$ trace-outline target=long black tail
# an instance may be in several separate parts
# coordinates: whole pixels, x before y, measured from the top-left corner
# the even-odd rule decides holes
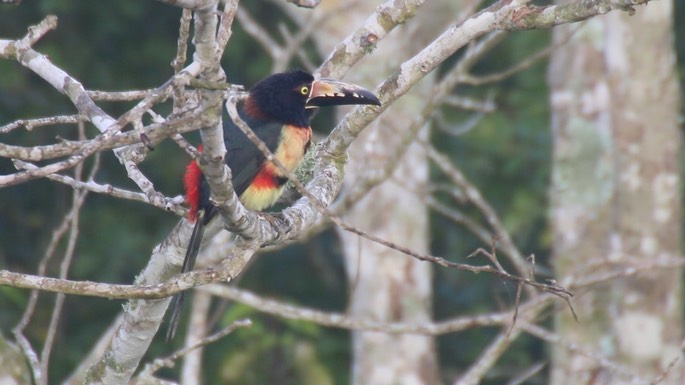
[[[190,272],[193,268],[197,258],[206,225],[209,221],[204,218],[211,219],[210,213],[206,213],[205,215],[201,214],[197,219],[188,246],[181,272],[182,273]],[[167,331],[166,338],[167,342],[171,341],[174,337],[177,330],[182,307],[184,302],[185,292],[181,292],[174,297],[172,307],[172,311]]]

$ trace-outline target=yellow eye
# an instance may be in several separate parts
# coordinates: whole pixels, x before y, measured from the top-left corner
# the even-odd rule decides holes
[[[310,91],[309,87],[305,86],[303,86],[300,88],[300,92],[301,94],[306,96],[309,95]]]

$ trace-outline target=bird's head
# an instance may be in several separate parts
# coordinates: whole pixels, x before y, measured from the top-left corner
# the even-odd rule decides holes
[[[381,105],[379,99],[371,92],[359,86],[331,79],[316,79],[309,73],[300,70],[291,72],[274,74],[257,83],[251,90],[245,108],[246,112],[251,116],[272,119],[287,124],[302,126],[308,126],[310,114],[306,112],[317,107],[357,104]]]

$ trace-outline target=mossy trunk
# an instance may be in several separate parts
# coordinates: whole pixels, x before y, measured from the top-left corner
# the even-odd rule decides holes
[[[554,159],[551,193],[551,210],[556,274],[559,279],[572,275],[580,277],[603,271],[623,271],[681,256],[681,135],[678,122],[680,102],[673,44],[673,1],[665,0],[640,7],[632,18],[625,12],[616,12],[588,21],[573,35],[576,25],[560,27],[554,30],[554,42],[569,41],[556,50],[551,60],[549,76],[553,114]],[[656,379],[681,352],[682,330],[681,270],[652,267],[630,276],[611,280],[578,292],[573,302],[580,322],[567,311],[557,312],[556,331],[565,339],[591,348],[649,381]],[[551,384],[623,384],[630,376],[608,369],[592,358],[555,346]],[[685,384],[681,364],[670,371],[663,384]]]

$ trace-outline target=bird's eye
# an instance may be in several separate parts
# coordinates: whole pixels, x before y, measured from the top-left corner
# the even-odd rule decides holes
[[[309,95],[310,91],[309,87],[305,86],[302,86],[300,89],[300,93],[303,95]]]

